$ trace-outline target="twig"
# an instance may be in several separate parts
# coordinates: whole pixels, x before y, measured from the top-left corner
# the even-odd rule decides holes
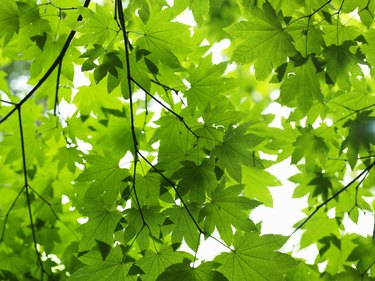
[[[117,9],[120,26],[123,34],[124,43],[125,51],[125,55],[127,74],[127,82],[129,94],[130,104],[130,113],[131,129],[134,151],[134,157],[133,176],[133,180],[132,184],[134,193],[141,217],[143,225],[147,225],[143,213],[139,200],[137,193],[136,186],[136,173],[138,160],[138,156],[139,152],[137,139],[135,129],[133,102],[133,96],[131,84],[132,83],[131,74],[130,60],[129,47],[129,41],[127,36],[124,16],[122,4],[122,0],[117,0]]]
[[[78,237],[76,233],[68,224],[61,220],[54,209],[53,210],[52,204],[41,195],[33,188],[30,186],[29,185],[29,189],[39,197],[50,209],[54,216],[55,216],[56,220],[60,221],[65,227],[71,231],[74,236],[78,239]]]
[[[361,275],[363,277],[371,268],[375,263],[375,260],[373,260],[369,265],[363,272]]]
[[[17,105],[18,104],[10,101],[9,101],[1,99],[0,98],[0,102],[3,102],[7,104],[13,105]]]
[[[31,207],[31,202],[29,194],[29,190],[27,173],[26,158],[24,139],[22,121],[21,108],[17,107],[18,114],[19,126],[21,145],[22,161],[24,180],[24,187],[26,196],[28,213],[29,214],[30,226],[32,234],[33,241],[34,247],[38,262],[40,266],[42,272],[41,275],[41,280],[43,280],[43,273],[45,273],[48,277],[48,275],[44,268],[43,263],[41,259],[41,255],[37,247],[36,230],[35,232]]]
[[[5,217],[2,232],[0,240],[1,243],[4,240],[5,230],[6,225],[9,217],[10,213],[14,207],[18,199],[22,193],[24,189],[24,186],[23,186],[18,193],[16,197],[13,201],[10,207],[5,215]]]
[[[309,14],[310,15],[305,15],[298,18],[290,22],[289,23],[284,29],[287,29],[289,26],[298,21],[305,18],[310,18],[317,13],[332,1],[333,0],[328,0],[328,1],[316,10]]]
[[[135,84],[149,96],[165,109],[172,114],[180,121],[181,121],[188,131],[194,135],[198,140],[199,138],[199,136],[188,126],[183,117],[168,107],[162,102],[153,95],[148,91],[141,85],[135,80],[131,77],[130,76],[131,81]]]
[[[35,92],[40,88],[53,72],[58,65],[60,64],[66,53],[77,31],[73,30],[69,33],[68,37],[65,42],[62,49],[57,57],[50,67],[38,82],[28,94],[18,103],[16,107],[11,110],[0,120],[0,124],[4,122],[19,108],[28,100],[32,97]],[[83,7],[88,7],[89,3],[90,5],[91,0],[85,0]],[[80,14],[77,19],[77,21],[81,21],[83,17]]]
[[[57,110],[59,99],[59,94],[60,80],[62,64],[62,59],[61,61],[58,65],[57,75],[56,84],[55,93],[54,110],[54,116],[58,115],[57,114]]]
[[[366,173],[372,169],[375,165],[375,161],[368,166],[367,166],[365,170],[361,172],[361,173],[345,186],[332,195],[332,196],[316,207],[314,211],[300,224],[296,227],[296,229],[291,233],[293,234],[298,230],[302,228],[321,208],[326,205],[332,200],[338,196],[344,191],[346,190],[355,182]]]
[[[182,196],[177,189],[174,183],[167,177],[157,168],[144,156],[140,153],[139,152],[139,156],[148,163],[148,165],[160,175],[163,179],[167,181],[167,182],[174,190],[176,194],[185,208],[189,216],[190,217],[197,228],[199,232],[204,234],[204,232],[201,228],[188,208],[187,205]]]

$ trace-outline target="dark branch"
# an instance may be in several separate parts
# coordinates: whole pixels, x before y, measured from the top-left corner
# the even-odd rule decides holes
[[[135,80],[131,77],[130,76],[131,81],[135,84],[149,96],[169,112],[174,115],[177,119],[183,123],[187,130],[191,133],[198,139],[199,137],[187,124],[184,120],[184,118],[180,115],[168,107],[153,95],[148,91],[141,85]]]
[[[117,0],[116,3],[120,27],[122,31],[123,35],[125,52],[125,56],[127,75],[127,82],[129,94],[130,104],[130,113],[131,129],[134,151],[134,156],[133,177],[132,188],[134,191],[134,195],[138,206],[142,221],[143,225],[147,225],[145,220],[140,202],[137,194],[136,185],[136,175],[139,149],[138,148],[138,143],[136,135],[135,128],[133,102],[133,96],[131,84],[132,83],[131,76],[130,58],[129,45],[129,41],[127,35],[124,16],[122,4],[122,0]]]
[[[59,100],[59,96],[60,80],[62,64],[62,61],[61,61],[58,66],[57,76],[56,83],[55,93],[54,110],[54,116],[58,115],[57,114],[57,109]]]
[[[60,64],[64,57],[77,31],[73,30],[72,30],[68,36],[60,53],[50,67],[38,82],[33,88],[17,105],[18,106],[14,108],[9,112],[0,120],[0,124],[6,121],[17,109],[17,107],[20,108],[25,102],[31,98],[36,91],[40,88],[53,72],[58,65]],[[83,7],[88,7],[89,3],[90,5],[91,0],[85,0]],[[82,20],[82,16],[80,14],[76,21],[80,21]]]
[[[321,208],[326,205],[332,200],[337,197],[344,191],[348,189],[354,183],[366,173],[368,173],[375,165],[375,161],[368,166],[367,166],[365,170],[361,172],[361,173],[345,186],[332,195],[332,196],[316,207],[314,211],[300,224],[296,227],[296,229],[291,233],[293,234],[298,230],[302,228]]]

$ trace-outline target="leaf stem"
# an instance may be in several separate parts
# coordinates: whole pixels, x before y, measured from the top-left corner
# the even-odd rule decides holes
[[[134,106],[132,89],[131,84],[132,83],[130,62],[129,41],[126,30],[125,22],[122,4],[122,0],[116,0],[117,8],[120,27],[122,31],[123,35],[125,51],[125,56],[127,75],[127,83],[129,94],[130,111],[131,131],[134,150],[134,155],[133,178],[133,182],[132,182],[136,203],[138,206],[142,221],[143,225],[147,225],[145,220],[140,202],[137,194],[136,185],[136,175],[139,151],[138,147],[138,143],[135,130],[134,113]]]

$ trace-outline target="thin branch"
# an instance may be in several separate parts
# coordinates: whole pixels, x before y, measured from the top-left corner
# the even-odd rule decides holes
[[[3,102],[7,104],[13,105],[17,105],[18,104],[10,101],[9,101],[1,99],[0,98],[0,102]]]
[[[194,224],[197,228],[199,232],[204,234],[204,231],[203,231],[194,217],[187,206],[187,204],[182,197],[182,196],[177,189],[175,184],[167,177],[157,168],[144,156],[139,152],[139,156],[148,163],[149,166],[160,175],[163,179],[167,181],[167,182],[174,190],[176,194],[185,208],[189,216],[192,220]]]
[[[302,228],[321,208],[326,205],[332,200],[340,195],[342,192],[346,190],[354,183],[366,173],[368,173],[375,165],[375,161],[368,166],[367,166],[365,170],[361,172],[361,173],[345,186],[332,195],[332,196],[316,207],[314,211],[300,224],[296,227],[296,229],[291,233],[293,234],[298,230]]]
[[[57,109],[59,100],[59,96],[60,80],[62,65],[62,61],[61,61],[58,66],[57,75],[56,84],[55,93],[54,110],[54,116],[58,115],[57,114]]]
[[[29,189],[39,197],[50,209],[54,216],[55,216],[56,220],[60,221],[67,229],[69,229],[76,238],[77,239],[79,238],[74,230],[66,223],[60,219],[56,212],[53,208],[51,203],[47,200],[33,188],[30,186],[29,185]]]
[[[355,110],[352,112],[340,118],[334,122],[333,123],[330,127],[327,127],[325,128],[316,135],[318,136],[320,135],[337,123],[342,121],[350,117],[355,114],[370,108],[375,106],[375,104],[372,104],[365,107]]]
[[[147,225],[143,213],[137,193],[136,186],[136,174],[138,159],[138,153],[139,153],[137,137],[136,137],[134,117],[133,100],[133,94],[131,85],[132,81],[131,76],[130,57],[129,46],[129,41],[127,36],[124,16],[122,4],[122,0],[117,0],[117,10],[118,14],[119,22],[123,35],[125,51],[125,56],[127,75],[127,82],[129,94],[130,104],[130,113],[131,129],[134,151],[134,156],[133,177],[132,188],[134,191],[134,193],[141,217],[143,225]]]
[[[361,275],[363,277],[371,268],[375,263],[375,258],[363,272]]]
[[[333,0],[328,0],[328,1],[316,10],[309,14],[310,15],[305,15],[298,18],[290,22],[289,23],[284,29],[287,29],[289,26],[298,21],[305,18],[310,18],[317,13],[332,1]]]
[[[1,243],[4,239],[5,233],[5,229],[10,213],[14,207],[18,199],[22,193],[24,189],[24,186],[23,186],[18,193],[16,197],[13,201],[10,207],[5,215],[5,217],[2,231],[0,241]]]
[[[338,10],[337,9],[337,14],[336,29],[336,41],[337,41],[336,43],[338,47],[339,44],[339,29],[340,13],[341,11],[344,3],[345,1],[346,0],[342,0],[341,4]]]
[[[130,76],[131,81],[135,84],[149,96],[165,109],[172,114],[180,121],[181,121],[188,131],[194,135],[198,140],[199,138],[199,136],[188,126],[183,117],[171,109],[158,99],[148,91],[141,85],[135,80],[131,77]]]
[[[29,190],[27,173],[26,158],[24,139],[23,129],[22,122],[21,108],[17,106],[20,135],[21,145],[22,161],[24,180],[24,187],[26,196],[28,213],[30,222],[30,226],[32,234],[33,241],[34,247],[38,262],[40,266],[42,272],[41,276],[41,280],[43,280],[43,273],[45,273],[48,277],[48,275],[44,268],[43,263],[41,259],[41,255],[37,247],[36,231],[35,230],[33,221],[33,217],[31,207],[31,202],[29,194]]]
[[[176,95],[179,99],[183,106],[186,106],[183,100],[178,94],[178,93],[182,91],[180,91],[174,88],[170,87],[169,86],[162,83],[155,78],[156,79],[150,79],[151,82],[160,86],[163,87],[163,88],[166,92],[167,90],[175,92]]]
[[[32,97],[35,92],[40,88],[53,72],[58,65],[60,64],[66,53],[77,31],[73,30],[72,30],[68,36],[66,40],[62,49],[57,57],[50,67],[33,88],[17,105],[18,106],[14,108],[10,111],[0,120],[0,124],[4,122],[19,108],[28,100]],[[90,5],[91,0],[85,0],[83,7],[88,7],[89,3]],[[77,21],[81,21],[83,17],[80,14],[77,19]]]

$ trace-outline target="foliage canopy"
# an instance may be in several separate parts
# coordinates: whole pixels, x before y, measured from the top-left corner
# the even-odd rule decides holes
[[[77,0],[2,0],[0,12],[0,280],[201,280],[375,280],[375,251],[374,238],[346,231],[344,221],[357,222],[361,212],[374,217],[375,173],[375,91],[374,73],[375,57],[375,1],[351,0],[284,1],[266,0],[158,0],[102,1],[98,4]],[[268,168],[286,159],[300,171],[289,179],[297,185],[293,198],[307,198],[306,217],[295,225],[295,231],[288,236],[273,234],[261,235],[261,223],[256,224],[248,217],[252,210],[262,205],[271,207],[273,202],[269,187],[281,185],[276,176],[269,173]],[[290,252],[280,251],[287,239],[301,235],[298,247],[302,249],[315,244],[319,252],[312,265]],[[201,245],[206,239],[226,249],[211,260],[198,260]],[[230,40],[230,46],[224,49],[220,62],[213,63],[212,45]],[[286,117],[266,109],[278,106],[291,113]],[[192,26],[182,23],[191,12],[196,24]]]

